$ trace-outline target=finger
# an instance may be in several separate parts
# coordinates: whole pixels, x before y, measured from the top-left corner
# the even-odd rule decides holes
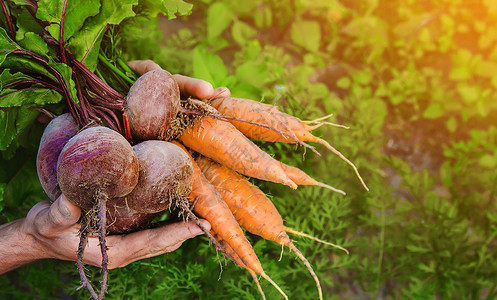
[[[224,98],[231,97],[231,95],[230,90],[226,87],[221,87],[214,89],[212,97],[208,99]]]
[[[161,67],[157,64],[151,60],[137,60],[135,61],[131,61],[127,63],[129,67],[139,74],[142,75],[152,70],[161,69]]]
[[[36,217],[35,221],[39,231],[43,234],[47,236],[51,235],[55,235],[60,232],[76,224],[80,217],[81,213],[81,209],[77,206],[71,203],[64,197],[60,196],[55,202],[48,207],[40,210]]]
[[[214,93],[214,89],[210,83],[206,81],[178,74],[172,76],[174,76],[177,82],[182,96],[185,97],[191,97],[199,99],[208,99],[212,97]]]
[[[107,241],[109,260],[109,268],[123,267],[134,261],[154,256],[173,251],[180,247],[183,242],[188,239],[204,233],[193,221],[185,222],[181,221],[176,223],[166,225],[151,229],[140,231],[125,235],[108,236]],[[89,246],[84,253],[88,263],[99,266],[101,262],[101,257],[100,250],[97,239],[89,239]],[[210,224],[204,220],[200,220],[201,225],[206,231],[210,230]]]

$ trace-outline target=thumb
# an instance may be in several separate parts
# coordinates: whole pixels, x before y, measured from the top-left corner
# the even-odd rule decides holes
[[[46,216],[47,225],[53,226],[61,230],[69,227],[75,224],[79,220],[81,213],[81,209],[77,206],[68,201],[62,194],[50,207]]]

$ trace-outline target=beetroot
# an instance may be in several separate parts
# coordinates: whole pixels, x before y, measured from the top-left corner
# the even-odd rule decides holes
[[[108,271],[107,266],[108,260],[105,236],[106,236],[106,221],[108,200],[124,196],[130,193],[136,185],[138,181],[139,168],[138,161],[130,144],[122,135],[109,128],[99,126],[85,129],[80,132],[69,140],[60,153],[57,164],[57,178],[61,191],[69,201],[85,210],[82,214],[80,232],[80,243],[78,248],[77,265],[83,287],[86,286],[94,299],[102,299],[106,288]],[[84,250],[88,240],[88,235],[93,231],[97,231],[102,255],[102,277],[100,293],[97,295],[87,278],[84,270],[83,259]]]
[[[132,232],[144,229],[149,228],[152,221],[159,214],[155,213],[145,213],[139,212],[128,207],[125,202],[123,197],[118,199],[112,199],[107,205],[107,226],[106,230],[108,234],[123,234]]]
[[[57,180],[57,164],[58,158],[63,148],[70,138],[74,136],[78,132],[79,128],[72,116],[68,113],[55,117],[46,127],[41,139],[36,161],[38,174],[40,182],[45,192],[53,202],[61,195],[61,192]]]
[[[125,110],[128,116],[132,135],[141,140],[155,139],[164,136],[171,122],[176,116],[180,108],[180,94],[178,84],[172,75],[168,72],[161,69],[145,72],[131,87],[128,93],[126,101]]]
[[[158,140],[150,140],[139,143],[133,147],[139,162],[140,168],[139,179],[138,183],[132,192],[124,198],[130,208],[143,213],[152,213],[164,210],[174,204],[175,200],[185,196],[191,191],[193,169],[191,161],[186,153],[179,147],[171,143]]]
[[[139,165],[131,146],[122,135],[108,128],[99,126],[85,129],[69,140],[61,152],[58,160],[57,169],[58,182],[63,193],[69,201],[82,208],[90,209],[94,207],[96,193],[102,193],[109,198],[115,198],[124,196],[130,193],[137,184]]]

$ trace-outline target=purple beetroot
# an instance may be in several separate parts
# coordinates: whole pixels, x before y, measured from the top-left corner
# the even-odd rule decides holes
[[[137,144],[133,148],[138,159],[140,167],[139,178],[138,184],[130,194],[124,197],[127,204],[131,209],[144,213],[153,213],[162,211],[175,204],[175,201],[187,195],[191,190],[193,169],[191,161],[188,156],[180,147],[168,142],[157,140],[149,140]]]
[[[45,192],[49,197],[52,202],[56,200],[61,194],[61,193],[57,180],[57,164],[58,158],[64,146],[78,131],[79,127],[69,113],[65,113],[51,120],[51,122],[46,126],[40,142],[40,146],[38,150],[36,164],[37,162],[37,172],[42,186]]]
[[[164,137],[172,121],[176,116],[180,108],[180,94],[178,84],[172,75],[165,70],[157,69],[146,73],[139,78],[131,87],[126,98],[125,112],[128,116],[132,134],[140,140],[156,139],[160,137]]]
[[[63,194],[69,201],[83,209],[81,224],[77,263],[83,287],[86,286],[94,299],[102,299],[106,289],[108,271],[107,267],[108,259],[106,250],[106,218],[107,212],[106,208],[111,199],[122,197],[130,193],[136,185],[138,181],[139,168],[138,161],[131,146],[123,136],[115,131],[106,127],[99,126],[86,128],[70,139],[63,148],[59,156],[57,166],[57,177],[60,188]],[[84,250],[88,239],[88,235],[93,231],[97,232],[99,238],[102,255],[102,268],[103,272],[100,293],[96,294],[84,271],[83,258]]]

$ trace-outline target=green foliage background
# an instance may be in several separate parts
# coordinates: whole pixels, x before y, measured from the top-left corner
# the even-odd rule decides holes
[[[371,191],[364,191],[350,166],[322,147],[317,147],[322,156],[283,144],[258,143],[267,151],[284,162],[301,168],[316,179],[346,191],[346,197],[317,187],[302,187],[295,191],[270,183],[256,182],[272,199],[288,226],[348,248],[351,254],[295,236],[297,246],[312,264],[323,285],[326,299],[497,299],[497,171],[497,31],[497,6],[494,1],[413,0],[401,1],[298,0],[212,1],[193,1],[192,14],[171,20],[137,18],[126,21],[115,31],[112,51],[125,59],[153,59],[169,71],[209,80],[215,87],[228,86],[234,96],[263,100],[303,119],[313,119],[333,113],[331,121],[347,125],[350,129],[323,127],[315,131],[356,164]],[[204,237],[186,241],[176,252],[137,262],[111,272],[107,299],[261,299],[249,274],[228,261],[221,272],[216,252]],[[42,128],[33,124],[20,140],[21,146],[15,153],[3,152],[0,186],[0,210],[3,222],[24,216],[33,204],[45,199],[32,162]],[[87,291],[76,292],[78,277],[74,263],[45,260],[19,269],[0,277],[0,297],[21,299],[88,298]],[[280,260],[281,247],[273,243],[248,235],[267,273],[294,299],[317,299],[314,282],[301,262],[286,248]],[[272,286],[261,280],[268,299],[281,299]],[[90,267],[89,272],[99,279],[98,270]],[[25,163],[20,171],[14,162]]]

